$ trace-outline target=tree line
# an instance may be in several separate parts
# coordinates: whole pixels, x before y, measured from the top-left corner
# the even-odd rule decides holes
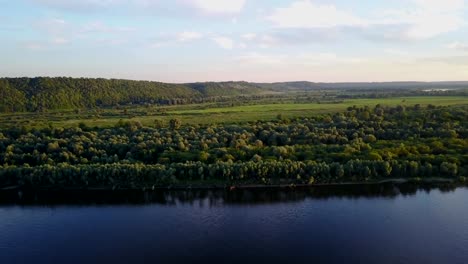
[[[176,183],[182,181],[203,181],[210,180],[272,184],[284,182],[303,183],[320,183],[366,181],[394,178],[463,177],[468,174],[468,107],[401,106],[389,107],[378,105],[374,107],[350,107],[343,113],[325,114],[310,118],[285,119],[279,115],[277,120],[268,122],[255,122],[227,125],[185,126],[177,118],[170,121],[167,127],[144,127],[137,121],[119,121],[114,128],[106,129],[90,128],[82,124],[72,128],[50,127],[42,129],[8,129],[0,132],[0,186],[23,184],[36,185],[135,185]]]
[[[47,77],[39,77],[35,78],[0,78],[0,112],[13,112],[24,111],[37,112],[59,109],[71,109],[101,107],[112,107],[117,105],[148,104],[159,104],[164,105],[208,102],[221,100],[223,96],[239,96],[259,93],[261,89],[253,84],[241,82],[200,83],[188,84],[173,84],[149,81],[140,81],[113,79],[72,78],[62,77],[53,78]]]

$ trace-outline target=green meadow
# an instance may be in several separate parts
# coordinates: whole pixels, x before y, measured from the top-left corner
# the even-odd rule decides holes
[[[389,106],[401,105],[406,106],[412,106],[416,104],[423,106],[431,104],[435,106],[464,105],[468,104],[467,98],[462,96],[420,96],[416,97],[400,97],[369,99],[350,99],[341,101],[301,103],[265,103],[246,105],[221,107],[215,104],[202,104],[167,106],[143,106],[129,107],[125,112],[112,108],[52,111],[45,113],[16,113],[0,114],[0,121],[1,127],[21,127],[38,128],[52,125],[58,127],[70,127],[77,126],[81,123],[91,127],[112,127],[120,120],[129,120],[141,122],[144,126],[167,125],[170,119],[179,118],[183,124],[191,125],[202,124],[234,123],[245,122],[274,120],[280,115],[284,118],[307,117],[322,114],[342,111],[351,106],[374,106],[378,104]]]

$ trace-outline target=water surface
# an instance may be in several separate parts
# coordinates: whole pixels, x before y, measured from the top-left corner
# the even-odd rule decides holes
[[[90,194],[83,196],[72,195],[55,201],[49,196],[34,195],[34,199],[0,204],[0,263],[173,263],[177,262],[260,263],[468,263],[468,188],[442,189],[388,186],[367,188],[341,187],[332,189],[240,191],[183,191],[140,193],[115,196]]]

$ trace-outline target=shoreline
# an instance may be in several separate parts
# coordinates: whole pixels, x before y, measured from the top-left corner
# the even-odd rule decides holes
[[[414,195],[419,190],[427,192],[431,190],[439,190],[443,192],[452,191],[459,188],[468,188],[468,183],[446,179],[435,179],[420,181],[408,179],[394,179],[373,182],[316,184],[293,184],[263,185],[256,184],[230,185],[215,184],[207,185],[177,185],[161,187],[139,188],[86,187],[82,188],[36,187],[15,186],[0,189],[0,205],[17,205],[21,206],[36,205],[52,206],[57,205],[101,205],[112,204],[116,205],[129,204],[151,204],[156,203],[168,205],[176,205],[180,203],[189,203],[199,199],[208,199],[213,202],[221,201],[234,204],[250,203],[250,197],[256,197],[263,203],[270,203],[296,201],[307,197],[319,199],[336,198],[382,197],[393,198],[399,195]]]
[[[276,189],[301,189],[319,187],[332,187],[355,186],[375,186],[387,184],[404,184],[408,183],[421,184],[457,184],[464,185],[465,183],[454,179],[440,178],[432,178],[420,179],[411,178],[409,179],[399,178],[389,179],[364,182],[345,182],[309,184],[296,184],[292,183],[288,184],[274,184],[270,185],[262,184],[238,184],[206,183],[200,182],[190,183],[172,184],[165,186],[146,186],[136,187],[104,186],[99,186],[91,187],[87,186],[79,187],[42,186],[35,187],[33,186],[8,186],[0,188],[0,193],[4,192],[28,190],[51,191],[103,191],[132,190],[150,191],[163,190],[227,190],[231,191],[235,190]]]

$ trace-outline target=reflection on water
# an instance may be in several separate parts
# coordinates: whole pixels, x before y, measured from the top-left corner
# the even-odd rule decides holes
[[[208,190],[176,191],[58,191],[36,192],[23,190],[23,195],[19,199],[17,190],[2,193],[0,209],[0,263],[236,263],[468,263],[468,212],[466,205],[468,198],[468,188],[442,185],[387,184],[382,185],[318,187],[302,189]]]
[[[226,190],[205,190],[201,189],[185,190],[174,190],[160,189],[152,191],[144,190],[22,190],[0,191],[0,202],[4,204],[79,204],[83,205],[92,204],[153,204],[174,205],[199,201],[207,201],[209,205],[248,204],[261,204],[299,202],[307,198],[316,199],[341,198],[394,198],[400,195],[407,196],[415,195],[419,191],[429,192],[436,190],[443,192],[453,192],[458,186],[454,184],[444,183],[427,183],[423,184],[407,183],[396,184],[390,183],[386,184],[318,186],[303,188],[266,188]]]

